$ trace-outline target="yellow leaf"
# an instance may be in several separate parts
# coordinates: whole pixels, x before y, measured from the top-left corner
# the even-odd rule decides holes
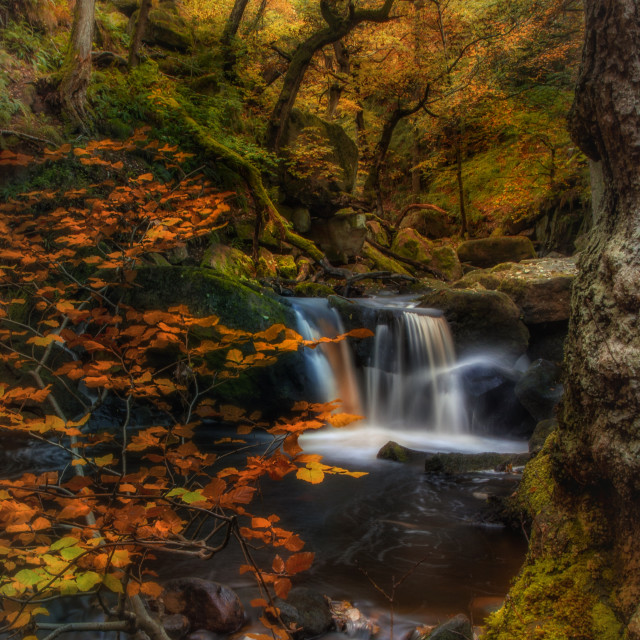
[[[312,484],[318,484],[322,482],[324,478],[324,472],[320,469],[312,467],[308,465],[306,468],[299,468],[295,476],[299,479],[308,482]]]
[[[95,464],[99,467],[103,467],[112,463],[114,459],[113,453],[112,455],[111,453],[104,456],[100,457],[94,459]]]

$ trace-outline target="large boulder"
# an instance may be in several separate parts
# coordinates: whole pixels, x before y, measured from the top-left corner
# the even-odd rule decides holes
[[[216,582],[195,578],[183,578],[170,581],[165,586],[165,590],[161,598],[166,613],[170,615],[183,615],[189,620],[191,628],[206,630],[222,634],[233,633],[239,630],[246,622],[246,617],[244,609],[236,593],[229,588]]]
[[[412,228],[403,228],[397,234],[391,247],[392,251],[398,255],[421,263],[440,272],[449,280],[454,280],[462,276],[462,268],[455,252],[451,247],[439,247]]]
[[[310,236],[320,247],[325,253],[330,261],[342,265],[361,253],[367,234],[366,216],[362,213],[358,213],[350,208],[345,208],[338,211],[335,215],[328,219],[315,219],[312,224]]]
[[[563,396],[563,386],[560,380],[560,368],[554,363],[543,359],[539,359],[531,365],[518,382],[515,388],[515,395],[532,417],[539,421],[549,419],[553,417],[555,407]]]
[[[312,114],[293,109],[285,130],[282,147],[290,167],[284,177],[283,186],[287,201],[307,207],[312,217],[331,217],[334,213],[348,204],[348,195],[353,191],[358,164],[358,152],[357,145],[338,124],[328,122]]]
[[[482,268],[491,267],[506,262],[518,262],[525,259],[531,259],[536,257],[535,250],[530,240],[523,236],[503,236],[469,240],[462,243],[458,246],[458,256],[461,262]]]
[[[190,48],[192,40],[188,25],[179,13],[174,2],[169,1],[160,3],[149,11],[148,22],[143,37],[145,43],[180,52],[185,52]],[[139,12],[135,11],[131,16],[128,29],[133,33]]]
[[[430,239],[439,239],[449,237],[453,234],[452,226],[448,217],[441,213],[434,210],[423,209],[423,210],[418,209],[407,214],[399,225],[401,229],[406,228],[413,228],[423,236]]]
[[[439,475],[455,475],[489,470],[504,471],[517,467],[524,466],[531,456],[527,453],[501,453],[488,452],[475,454],[455,453],[437,453],[428,456],[425,462],[425,473]]]
[[[458,354],[462,356],[493,351],[513,361],[525,353],[528,345],[529,333],[520,318],[520,311],[513,301],[505,294],[497,291],[443,288],[432,291],[421,298],[420,306],[442,310],[450,326]]]
[[[252,261],[246,254],[235,248],[222,244],[214,244],[205,253],[202,260],[201,266],[211,268],[225,276],[230,277],[250,278],[255,275],[255,271]]]

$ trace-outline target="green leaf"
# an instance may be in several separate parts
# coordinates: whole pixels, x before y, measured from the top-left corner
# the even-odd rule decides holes
[[[24,586],[31,587],[36,584],[43,579],[42,574],[29,569],[23,569],[14,576],[14,580]]]
[[[52,544],[50,548],[53,551],[76,545],[80,541],[76,537],[70,536],[65,536]]]
[[[195,502],[207,500],[199,491],[194,491],[185,493],[181,496],[182,501],[188,504],[191,504]]]
[[[103,584],[110,590],[115,593],[123,593],[124,591],[121,581],[112,574],[106,574],[103,579]]]
[[[94,586],[102,581],[101,576],[97,573],[92,571],[88,571],[79,575],[76,579],[76,583],[80,591],[84,591],[85,592],[91,590]]]
[[[71,561],[85,552],[85,550],[79,547],[75,546],[73,547],[69,547],[62,549],[60,554],[62,558],[66,560]]]
[[[173,489],[168,493],[166,497],[180,496],[188,492],[187,491],[187,490],[183,488],[179,487]]]

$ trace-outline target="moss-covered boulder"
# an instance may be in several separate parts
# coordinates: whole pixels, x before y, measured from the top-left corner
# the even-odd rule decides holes
[[[165,309],[174,305],[185,304],[196,316],[219,315],[221,323],[231,328],[249,331],[259,331],[280,323],[292,328],[296,326],[295,312],[275,295],[248,287],[242,280],[227,277],[208,268],[177,267],[145,267],[136,272],[135,286],[125,292],[125,302],[135,305],[138,310]],[[215,395],[219,400],[239,406],[262,410],[269,417],[280,416],[295,400],[304,400],[304,363],[301,353],[294,352],[281,355],[273,366],[246,370],[238,378],[230,380],[216,388]]]
[[[379,459],[387,460],[406,463],[415,462],[423,462],[427,454],[406,447],[394,441],[389,441],[379,450],[376,456]]]
[[[474,640],[474,632],[470,621],[464,614],[458,614],[446,622],[439,625],[433,630],[425,636],[420,640]]]
[[[208,249],[204,254],[201,266],[210,268],[228,277],[252,278],[255,274],[255,272],[252,261],[248,256],[239,250],[229,246],[221,244],[215,244]]]
[[[279,255],[275,256],[277,264],[277,271],[279,276],[285,279],[291,280],[295,279],[298,274],[298,269],[294,257],[289,254],[287,255]]]
[[[285,130],[282,144],[289,168],[284,176],[283,188],[288,202],[308,208],[312,217],[330,217],[338,210],[346,205],[355,182],[358,163],[358,152],[357,145],[338,124],[326,121],[313,114],[293,109]]]
[[[496,291],[440,288],[425,295],[421,298],[420,306],[438,309],[443,311],[451,329],[459,357],[480,352],[494,351],[514,360],[526,352],[530,334],[520,318],[520,311],[513,301],[504,293]]]
[[[312,282],[303,282],[296,285],[294,289],[295,295],[301,297],[328,297],[335,294],[335,291],[329,286],[324,284]]]
[[[256,274],[258,278],[271,279],[276,278],[278,274],[278,264],[274,255],[274,254],[262,246],[259,251],[258,262],[256,270]]]
[[[337,211],[335,215],[328,219],[317,219],[313,221],[309,236],[316,242],[325,253],[328,259],[337,264],[343,264],[360,254],[367,234],[366,217],[363,213],[356,212],[351,208],[344,208]]]
[[[413,228],[403,228],[397,234],[390,249],[398,255],[421,263],[440,272],[449,280],[456,280],[462,276],[462,268],[456,253],[451,247],[443,246],[437,246],[431,241],[424,237]]]
[[[186,52],[191,46],[192,38],[187,23],[177,10],[176,5],[172,2],[162,2],[156,7],[151,9],[149,13],[148,22],[143,38],[145,43],[180,52]],[[129,28],[132,32],[138,15],[138,10],[131,15]]]
[[[440,239],[449,237],[453,234],[453,229],[449,218],[444,214],[433,210],[423,209],[409,212],[403,219],[400,225],[400,229],[407,228],[412,228],[419,232],[423,237],[431,239]]]
[[[402,264],[392,258],[388,257],[365,241],[362,251],[362,255],[366,258],[370,265],[375,270],[388,271],[393,273],[397,273],[409,276],[412,275]]]
[[[503,236],[469,240],[460,244],[458,248],[458,256],[461,262],[467,263],[482,268],[491,267],[500,263],[509,262],[518,262],[522,260],[535,258],[536,254],[532,242],[524,236]]]
[[[376,220],[368,220],[366,224],[367,226],[367,239],[372,240],[376,243],[383,246],[389,246],[389,238],[387,233],[381,224]]]

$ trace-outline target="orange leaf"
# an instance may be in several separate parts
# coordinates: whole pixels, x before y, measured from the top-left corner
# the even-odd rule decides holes
[[[283,599],[287,597],[292,585],[291,581],[287,578],[279,578],[274,583],[274,589],[277,596]]]
[[[273,561],[272,566],[273,571],[277,573],[283,573],[285,570],[285,564],[284,560],[279,556],[281,555],[276,555]]]
[[[289,574],[295,574],[306,570],[310,568],[313,562],[315,554],[312,552],[303,552],[292,555],[286,562],[286,569]]]

